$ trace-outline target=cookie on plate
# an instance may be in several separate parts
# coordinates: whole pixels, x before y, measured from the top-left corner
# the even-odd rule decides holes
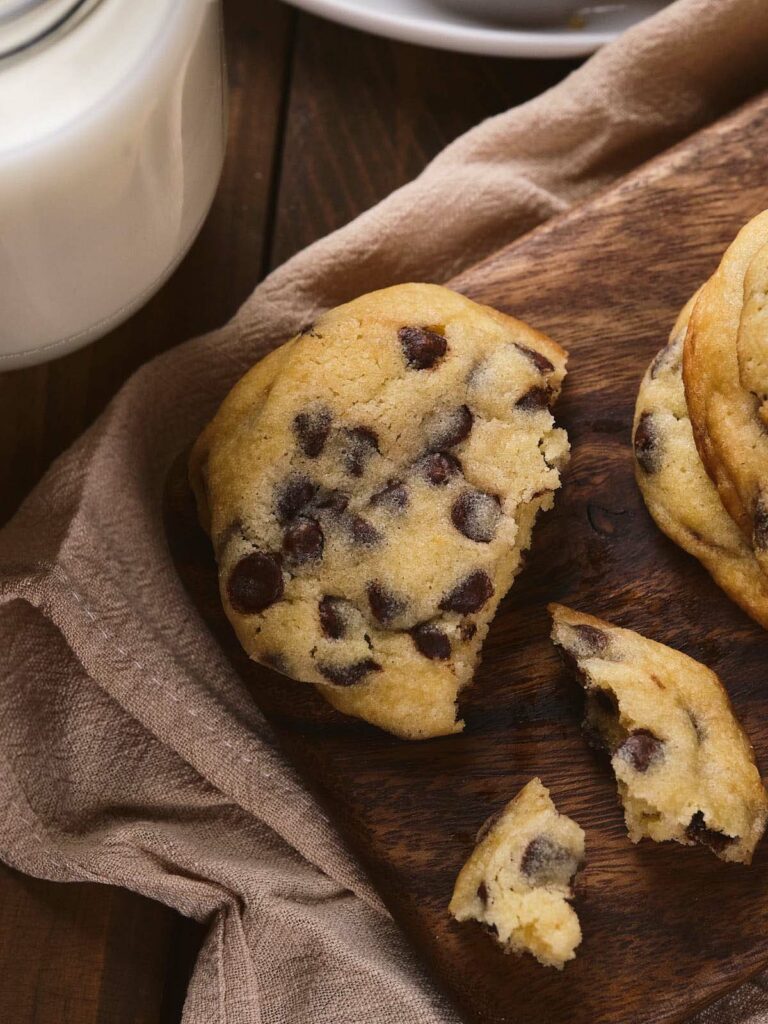
[[[768,242],[768,211],[756,217],[743,228],[725,254],[716,272],[702,289],[693,309],[684,347],[683,370],[687,404],[698,450],[706,468],[716,485],[723,504],[749,540],[762,570],[768,573],[768,434],[760,415],[760,400],[742,383],[737,345],[744,304],[745,281],[753,260]],[[749,376],[747,344],[744,340],[744,373]]]
[[[565,353],[554,342],[521,322],[434,284],[407,284],[372,293],[322,315],[308,329],[263,360],[236,385],[194,447],[189,468],[202,522],[210,533],[217,556],[223,606],[249,656],[288,676],[314,684],[335,707],[404,737],[419,738],[457,732],[456,694],[472,678],[491,617],[521,566],[538,511],[550,508],[569,452],[565,432],[556,428],[550,410],[565,374]]]
[[[768,629],[768,576],[762,572],[751,545],[727,513],[714,484],[706,472],[697,451],[687,409],[682,378],[682,350],[689,318],[695,299],[695,295],[681,313],[665,348],[660,351],[647,370],[640,387],[636,405],[633,432],[636,478],[649,511],[662,531],[681,547],[698,559],[727,594],[760,624]]]
[[[554,620],[552,636],[585,691],[585,729],[589,740],[610,753],[630,837],[634,843],[647,836],[657,841],[674,840],[685,845],[703,844],[725,861],[750,863],[768,816],[768,798],[756,765],[751,744],[737,720],[719,678],[706,667],[678,651],[601,620],[556,604],[549,606]]]
[[[499,814],[488,820],[478,834],[477,845],[458,876],[449,908],[452,915],[460,922],[474,920],[487,927],[507,952],[531,952],[542,964],[560,969],[573,957],[582,937],[578,917],[569,902],[573,895],[572,882],[585,860],[585,834],[577,823],[557,811],[548,791],[538,778],[533,778]]]

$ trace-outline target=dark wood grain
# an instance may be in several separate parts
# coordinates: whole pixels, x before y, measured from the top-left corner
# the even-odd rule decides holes
[[[476,682],[462,702],[465,734],[410,745],[334,712],[311,690],[248,662],[221,613],[208,543],[197,527],[180,462],[167,490],[168,535],[185,585],[305,777],[316,789],[416,948],[471,1020],[488,1024],[567,1021],[573,1024],[646,1024],[678,1021],[768,964],[768,844],[763,844],[751,869],[721,863],[704,849],[628,842],[610,770],[581,740],[578,691],[562,670],[548,638],[547,601],[568,602],[682,649],[719,672],[766,768],[768,759],[765,671],[768,637],[722,594],[698,564],[656,531],[633,480],[630,434],[636,388],[647,363],[663,342],[679,308],[716,264],[718,255],[743,222],[768,204],[766,165],[768,97],[683,144],[596,200],[534,233],[453,282],[460,291],[525,318],[570,350],[570,375],[556,415],[572,437],[573,457],[555,508],[539,525],[526,569],[501,607],[490,634]],[[455,924],[445,912],[455,877],[480,823],[534,774],[542,776],[562,810],[574,816],[587,830],[589,858],[577,901],[585,938],[577,960],[560,973],[543,969],[528,958],[506,958],[477,926]]]
[[[199,942],[199,928],[192,922],[173,914],[158,903],[116,888],[91,885],[54,885],[18,874],[0,865],[3,904],[0,934],[0,1020],[5,1024],[25,1024],[29,1022],[68,1024],[140,1024],[180,1018],[186,985]]]
[[[429,160],[455,138],[485,118],[524,101],[552,86],[578,65],[576,61],[505,60],[457,54],[403,44],[359,33],[306,15],[297,24],[294,69],[289,93],[282,169],[270,263],[277,265],[317,238],[344,224],[417,175]]]

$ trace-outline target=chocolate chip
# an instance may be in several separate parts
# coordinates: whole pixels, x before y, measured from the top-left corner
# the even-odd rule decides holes
[[[409,499],[408,490],[406,486],[399,480],[390,480],[384,488],[372,496],[370,500],[370,504],[376,507],[381,507],[392,512],[398,512],[403,510],[407,507]]]
[[[445,484],[454,476],[462,472],[461,463],[451,454],[444,452],[436,452],[426,456],[419,464],[419,468],[428,482],[435,486],[441,486]]]
[[[691,840],[707,847],[717,854],[738,840],[719,831],[710,829],[706,826],[703,812],[699,810],[693,816],[686,830],[686,837]]]
[[[753,545],[756,550],[761,551],[768,549],[768,505],[765,494],[761,492],[758,497],[755,506],[753,520]]]
[[[286,556],[294,563],[302,564],[311,561],[317,561],[322,557],[324,546],[324,534],[319,524],[315,519],[301,515],[293,521],[286,530],[283,539],[283,550]]]
[[[550,360],[541,353],[531,348],[515,342],[515,347],[521,352],[534,364],[541,374],[548,375],[554,371],[554,366]]]
[[[430,418],[426,425],[425,431],[428,438],[429,450],[434,451],[454,447],[467,438],[472,428],[474,417],[468,406],[463,405],[450,410],[442,410]]]
[[[328,681],[338,686],[350,686],[360,683],[369,673],[381,671],[381,666],[372,659],[364,659],[345,666],[319,665],[318,670]]]
[[[302,474],[295,474],[283,483],[277,495],[277,512],[280,522],[286,522],[305,509],[312,501],[318,490],[317,485],[306,476]]]
[[[487,888],[484,882],[481,882],[477,890],[477,896],[484,905],[487,905],[488,901],[488,893]]]
[[[344,430],[343,460],[346,471],[354,477],[362,476],[369,461],[373,455],[379,452],[378,437],[372,430],[362,426]]]
[[[417,648],[422,655],[431,660],[448,660],[451,655],[451,645],[448,636],[439,628],[433,624],[425,623],[412,628],[411,634]]]
[[[569,886],[572,878],[581,865],[578,857],[571,851],[547,836],[539,835],[530,841],[522,856],[520,870],[534,885],[541,886],[552,885]]]
[[[539,411],[548,408],[553,395],[552,391],[548,387],[540,386],[532,387],[516,401],[515,407],[524,411],[529,412]]]
[[[585,658],[599,655],[605,653],[608,647],[610,638],[606,632],[597,627],[587,624],[576,624],[571,627],[578,640],[579,646],[581,650],[580,656]]]
[[[645,773],[654,764],[664,759],[664,742],[654,735],[649,729],[638,729],[631,733],[618,748],[616,752],[617,756],[626,761],[638,772]]]
[[[657,472],[660,467],[661,455],[660,438],[654,422],[653,414],[645,411],[640,417],[634,434],[634,452],[637,463],[646,473],[651,474]]]
[[[477,625],[473,622],[462,623],[460,627],[460,634],[461,638],[464,642],[468,642],[477,634]]]
[[[306,456],[310,458],[315,458],[321,454],[325,445],[330,429],[332,419],[330,410],[324,407],[313,410],[299,413],[294,417],[293,426],[299,446]]]
[[[349,501],[349,496],[342,492],[336,490],[332,490],[322,494],[316,504],[319,510],[327,511],[336,515],[341,515],[347,508]]]
[[[455,588],[443,597],[439,606],[441,610],[457,612],[461,614],[469,614],[477,611],[494,595],[494,589],[491,579],[485,571],[478,570],[470,574],[457,584]]]
[[[440,334],[426,328],[412,327],[406,326],[399,329],[398,335],[406,360],[411,367],[419,370],[432,368],[445,354],[447,350],[447,343],[445,338]]]
[[[379,581],[373,581],[367,585],[367,595],[372,614],[380,623],[387,625],[405,610],[407,602]]]
[[[502,514],[498,497],[479,491],[465,491],[455,501],[451,510],[451,519],[457,530],[471,540],[480,543],[489,543],[494,537]]]
[[[346,527],[350,538],[353,544],[363,547],[371,547],[377,544],[382,540],[382,536],[375,527],[362,517],[355,514],[350,514],[346,520]]]
[[[227,582],[227,590],[231,606],[241,614],[258,614],[276,602],[283,596],[284,586],[280,557],[271,553],[255,552],[242,558],[234,567]]]
[[[324,635],[330,639],[340,639],[345,636],[349,625],[350,611],[350,604],[343,599],[325,595],[320,601],[318,606],[320,623]]]

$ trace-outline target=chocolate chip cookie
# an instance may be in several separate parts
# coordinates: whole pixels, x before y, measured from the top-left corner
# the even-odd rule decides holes
[[[531,953],[544,965],[560,969],[573,957],[582,937],[578,917],[569,902],[573,895],[572,884],[585,859],[585,834],[577,823],[557,811],[548,791],[538,778],[533,778],[498,815],[487,822],[478,835],[477,845],[458,876],[449,909],[458,922],[476,920],[486,927],[507,952]]]
[[[567,436],[556,428],[549,408],[559,393],[565,370],[565,354],[554,342],[519,321],[436,285],[407,284],[372,293],[331,311],[251,370],[234,388],[195,445],[189,467],[202,522],[211,535],[218,562],[223,606],[249,656],[293,678],[314,684],[335,707],[404,737],[417,738],[457,732],[456,695],[473,675],[490,620],[519,569],[539,510],[550,508],[568,455]]]
[[[728,595],[763,626],[768,628],[768,577],[762,571],[750,544],[725,510],[714,484],[706,472],[697,451],[688,415],[682,378],[682,348],[695,296],[681,313],[665,348],[660,351],[647,370],[639,391],[634,418],[634,446],[636,478],[647,506],[656,523],[672,540],[699,560]]]
[[[749,539],[762,570],[768,573],[768,433],[760,414],[761,398],[742,383],[737,345],[744,304],[745,281],[752,262],[768,242],[768,212],[764,212],[746,225],[726,252],[716,272],[702,289],[693,309],[684,347],[683,374],[688,408],[698,450],[728,512]],[[743,367],[746,379],[750,380],[748,345],[744,339]],[[761,320],[755,320],[756,332],[760,331]]]
[[[678,651],[601,620],[558,605],[551,605],[554,643],[560,647],[565,660],[586,692],[584,729],[590,742],[610,754],[630,837],[634,843],[647,836],[657,841],[674,840],[685,845],[702,844],[723,860],[749,864],[768,818],[768,798],[757,768],[752,748],[735,715],[719,678],[706,667]]]

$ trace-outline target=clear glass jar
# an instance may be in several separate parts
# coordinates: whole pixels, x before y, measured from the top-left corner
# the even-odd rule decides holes
[[[224,153],[226,105],[220,0],[0,0],[0,370],[50,359],[84,345],[123,321],[161,286],[191,245],[208,211],[219,180]]]

